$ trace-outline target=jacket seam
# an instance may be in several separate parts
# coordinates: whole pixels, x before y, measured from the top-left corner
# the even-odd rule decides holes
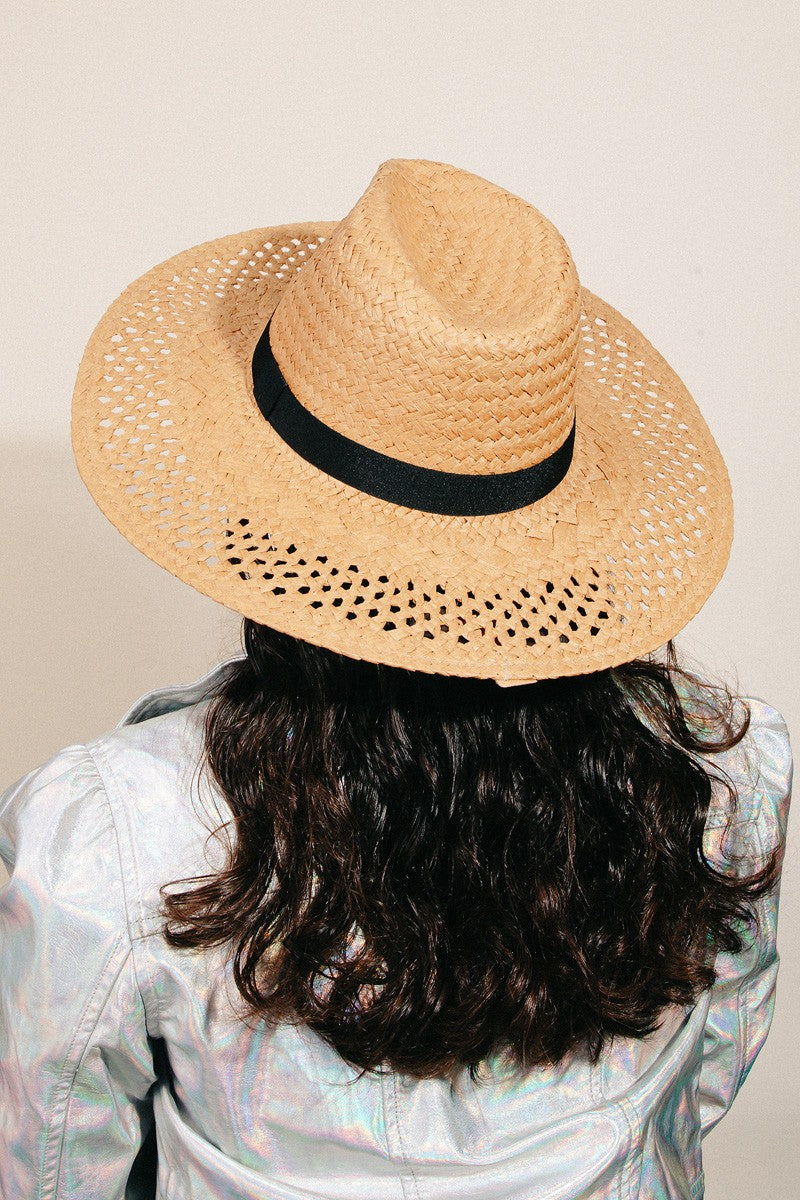
[[[400,1116],[396,1077],[392,1076],[392,1094],[396,1127],[403,1167],[400,1181],[403,1192],[405,1194],[406,1173],[410,1174],[415,1196],[419,1198],[422,1194],[417,1176],[412,1163],[407,1153]]]
[[[761,943],[758,947],[753,971],[741,980],[737,995],[737,1008],[739,1012],[742,1035],[740,1049],[740,1057],[737,1067],[733,1097],[737,1095],[742,1085],[749,1052],[751,1033],[751,1016],[748,1005],[744,1000],[745,992],[750,989],[753,975],[760,975],[766,966],[765,955],[765,946],[769,943],[764,929],[759,921],[756,937]],[[758,862],[763,865],[765,858],[764,845],[760,823],[755,825],[755,838],[758,844],[759,855]],[[765,920],[768,921],[768,914],[766,906],[762,901],[759,906]]]
[[[59,1189],[64,1143],[67,1131],[69,1105],[75,1080],[91,1037],[103,1013],[114,983],[119,976],[130,954],[130,950],[124,956],[109,982],[103,1002],[97,1009],[93,1019],[87,1024],[87,1017],[106,977],[109,968],[125,939],[125,934],[121,931],[114,941],[82,1010],[59,1070],[59,1081],[56,1088],[57,1096],[50,1099],[44,1146],[42,1179],[39,1191],[40,1200],[44,1200],[48,1194],[57,1197]],[[73,1053],[80,1045],[80,1054]]]
[[[51,1100],[45,1135],[42,1180],[39,1191],[40,1200],[45,1200],[48,1175],[51,1180],[53,1197],[58,1197],[65,1139],[67,1132],[69,1107],[75,1080],[93,1032],[96,1028],[110,996],[114,984],[130,957],[138,993],[146,1019],[146,1009],[136,974],[128,901],[117,823],[108,791],[107,782],[92,751],[85,743],[79,746],[94,771],[110,819],[117,851],[117,864],[122,893],[125,928],[117,934],[82,1010],[59,1070],[59,1098]],[[126,941],[127,951],[108,983],[102,1003],[82,1037],[82,1028],[105,979],[111,962]],[[57,1122],[59,1126],[57,1142],[53,1143]],[[80,1054],[74,1053],[80,1044]]]
[[[642,1154],[640,1142],[641,1132],[641,1124],[637,1109],[624,1095],[617,1100],[613,1106],[623,1115],[629,1134],[629,1145],[619,1180],[619,1192],[620,1200],[636,1200],[640,1192],[642,1161]],[[633,1189],[634,1177],[637,1181],[635,1193]]]
[[[129,893],[128,876],[132,880],[133,894],[137,901],[137,923],[142,930],[146,928],[145,916],[142,908],[137,864],[132,851],[128,856],[128,871],[124,860],[118,819],[111,798],[112,791],[123,822],[128,846],[132,846],[133,840],[125,806],[120,800],[116,787],[116,779],[106,760],[105,765],[108,773],[104,774],[93,752],[88,750],[102,783],[114,829],[121,883],[127,934],[130,943],[133,973],[137,991],[143,1008],[147,1036],[156,1036],[151,1028],[148,1009],[141,983],[139,965],[136,958],[135,946],[142,938],[134,932],[134,921],[132,916],[133,900]],[[145,966],[150,996],[156,997],[157,993],[149,973]],[[156,1002],[156,1011],[160,1011]]]
[[[717,1125],[730,1110],[742,1086],[745,1069],[748,1059],[751,1032],[750,1011],[745,999],[745,993],[749,989],[753,976],[758,974],[764,969],[765,959],[763,946],[758,946],[755,962],[750,970],[739,979],[736,991],[735,1005],[737,1022],[736,1055],[735,1064],[731,1084],[730,1101],[724,1105],[723,1112],[715,1118],[713,1125]],[[758,854],[757,863],[763,866],[764,856],[764,848],[760,820],[753,820],[754,837],[758,845]],[[709,1133],[708,1124],[700,1121],[700,1135],[702,1140]],[[764,929],[759,925],[756,937],[757,942],[763,937]],[[759,816],[764,813],[763,803],[760,798]],[[701,1062],[701,1073],[705,1060],[704,1056]]]

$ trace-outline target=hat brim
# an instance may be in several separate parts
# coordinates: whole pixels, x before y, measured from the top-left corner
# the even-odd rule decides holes
[[[653,651],[677,633],[700,608],[724,572],[733,537],[731,487],[723,460],[703,417],[680,379],[642,334],[614,309],[583,288],[574,454],[567,477],[545,498],[512,512],[486,516],[442,516],[388,503],[349,487],[309,464],[286,444],[262,415],[252,394],[252,351],[283,290],[336,225],[324,222],[286,225],[226,236],[185,251],[144,274],[112,304],[91,336],[80,366],[73,399],[72,442],[79,474],[101,510],[132,544],[175,576],[237,613],[348,656],[426,672],[492,678],[505,685],[599,670]]]

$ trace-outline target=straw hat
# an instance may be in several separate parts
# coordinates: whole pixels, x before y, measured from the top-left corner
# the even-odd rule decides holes
[[[73,395],[72,439],[80,475],[102,511],[133,545],[186,583],[240,614],[351,657],[443,674],[492,678],[503,684],[588,672],[620,663],[658,648],[697,612],[723,573],[733,534],[729,479],[718,448],[685,386],[639,331],[615,310],[581,286],[567,245],[552,224],[526,201],[470,173],[426,160],[385,161],[350,213],[340,222],[292,223],[224,236],[179,254],[137,279],[108,309],[88,342]]]

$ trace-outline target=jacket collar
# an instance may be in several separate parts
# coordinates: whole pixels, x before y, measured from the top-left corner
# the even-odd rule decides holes
[[[144,721],[156,716],[196,704],[206,698],[215,686],[230,672],[234,665],[242,661],[245,655],[237,655],[217,664],[201,677],[189,683],[164,686],[153,690],[140,697],[128,710],[117,724],[116,728]]]

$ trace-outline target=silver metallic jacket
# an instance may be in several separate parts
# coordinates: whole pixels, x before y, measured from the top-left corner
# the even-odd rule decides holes
[[[138,701],[114,730],[84,745],[70,745],[7,789],[0,799],[0,854],[12,876],[0,895],[0,1196],[7,1200],[112,1200],[118,1197],[176,1200],[440,1200],[696,1198],[703,1195],[701,1140],[728,1110],[769,1032],[779,960],[776,948],[777,890],[758,904],[761,933],[741,956],[718,955],[718,980],[692,1009],[669,1009],[661,1029],[643,1040],[618,1039],[594,1068],[584,1057],[521,1077],[494,1064],[491,1084],[472,1086],[466,1069],[458,1085],[390,1075],[362,1078],[305,1026],[273,1029],[242,1022],[224,952],[171,950],[160,936],[159,886],[221,865],[223,850],[208,834],[225,820],[224,801],[203,775],[199,786],[192,778],[200,754],[206,690],[236,660],[230,659],[193,684],[155,690]],[[752,700],[752,729],[738,748],[715,758],[735,780],[740,799],[736,823],[723,841],[721,803],[711,807],[706,852],[720,860],[743,854],[750,870],[786,833],[792,762],[782,716],[760,700]]]

